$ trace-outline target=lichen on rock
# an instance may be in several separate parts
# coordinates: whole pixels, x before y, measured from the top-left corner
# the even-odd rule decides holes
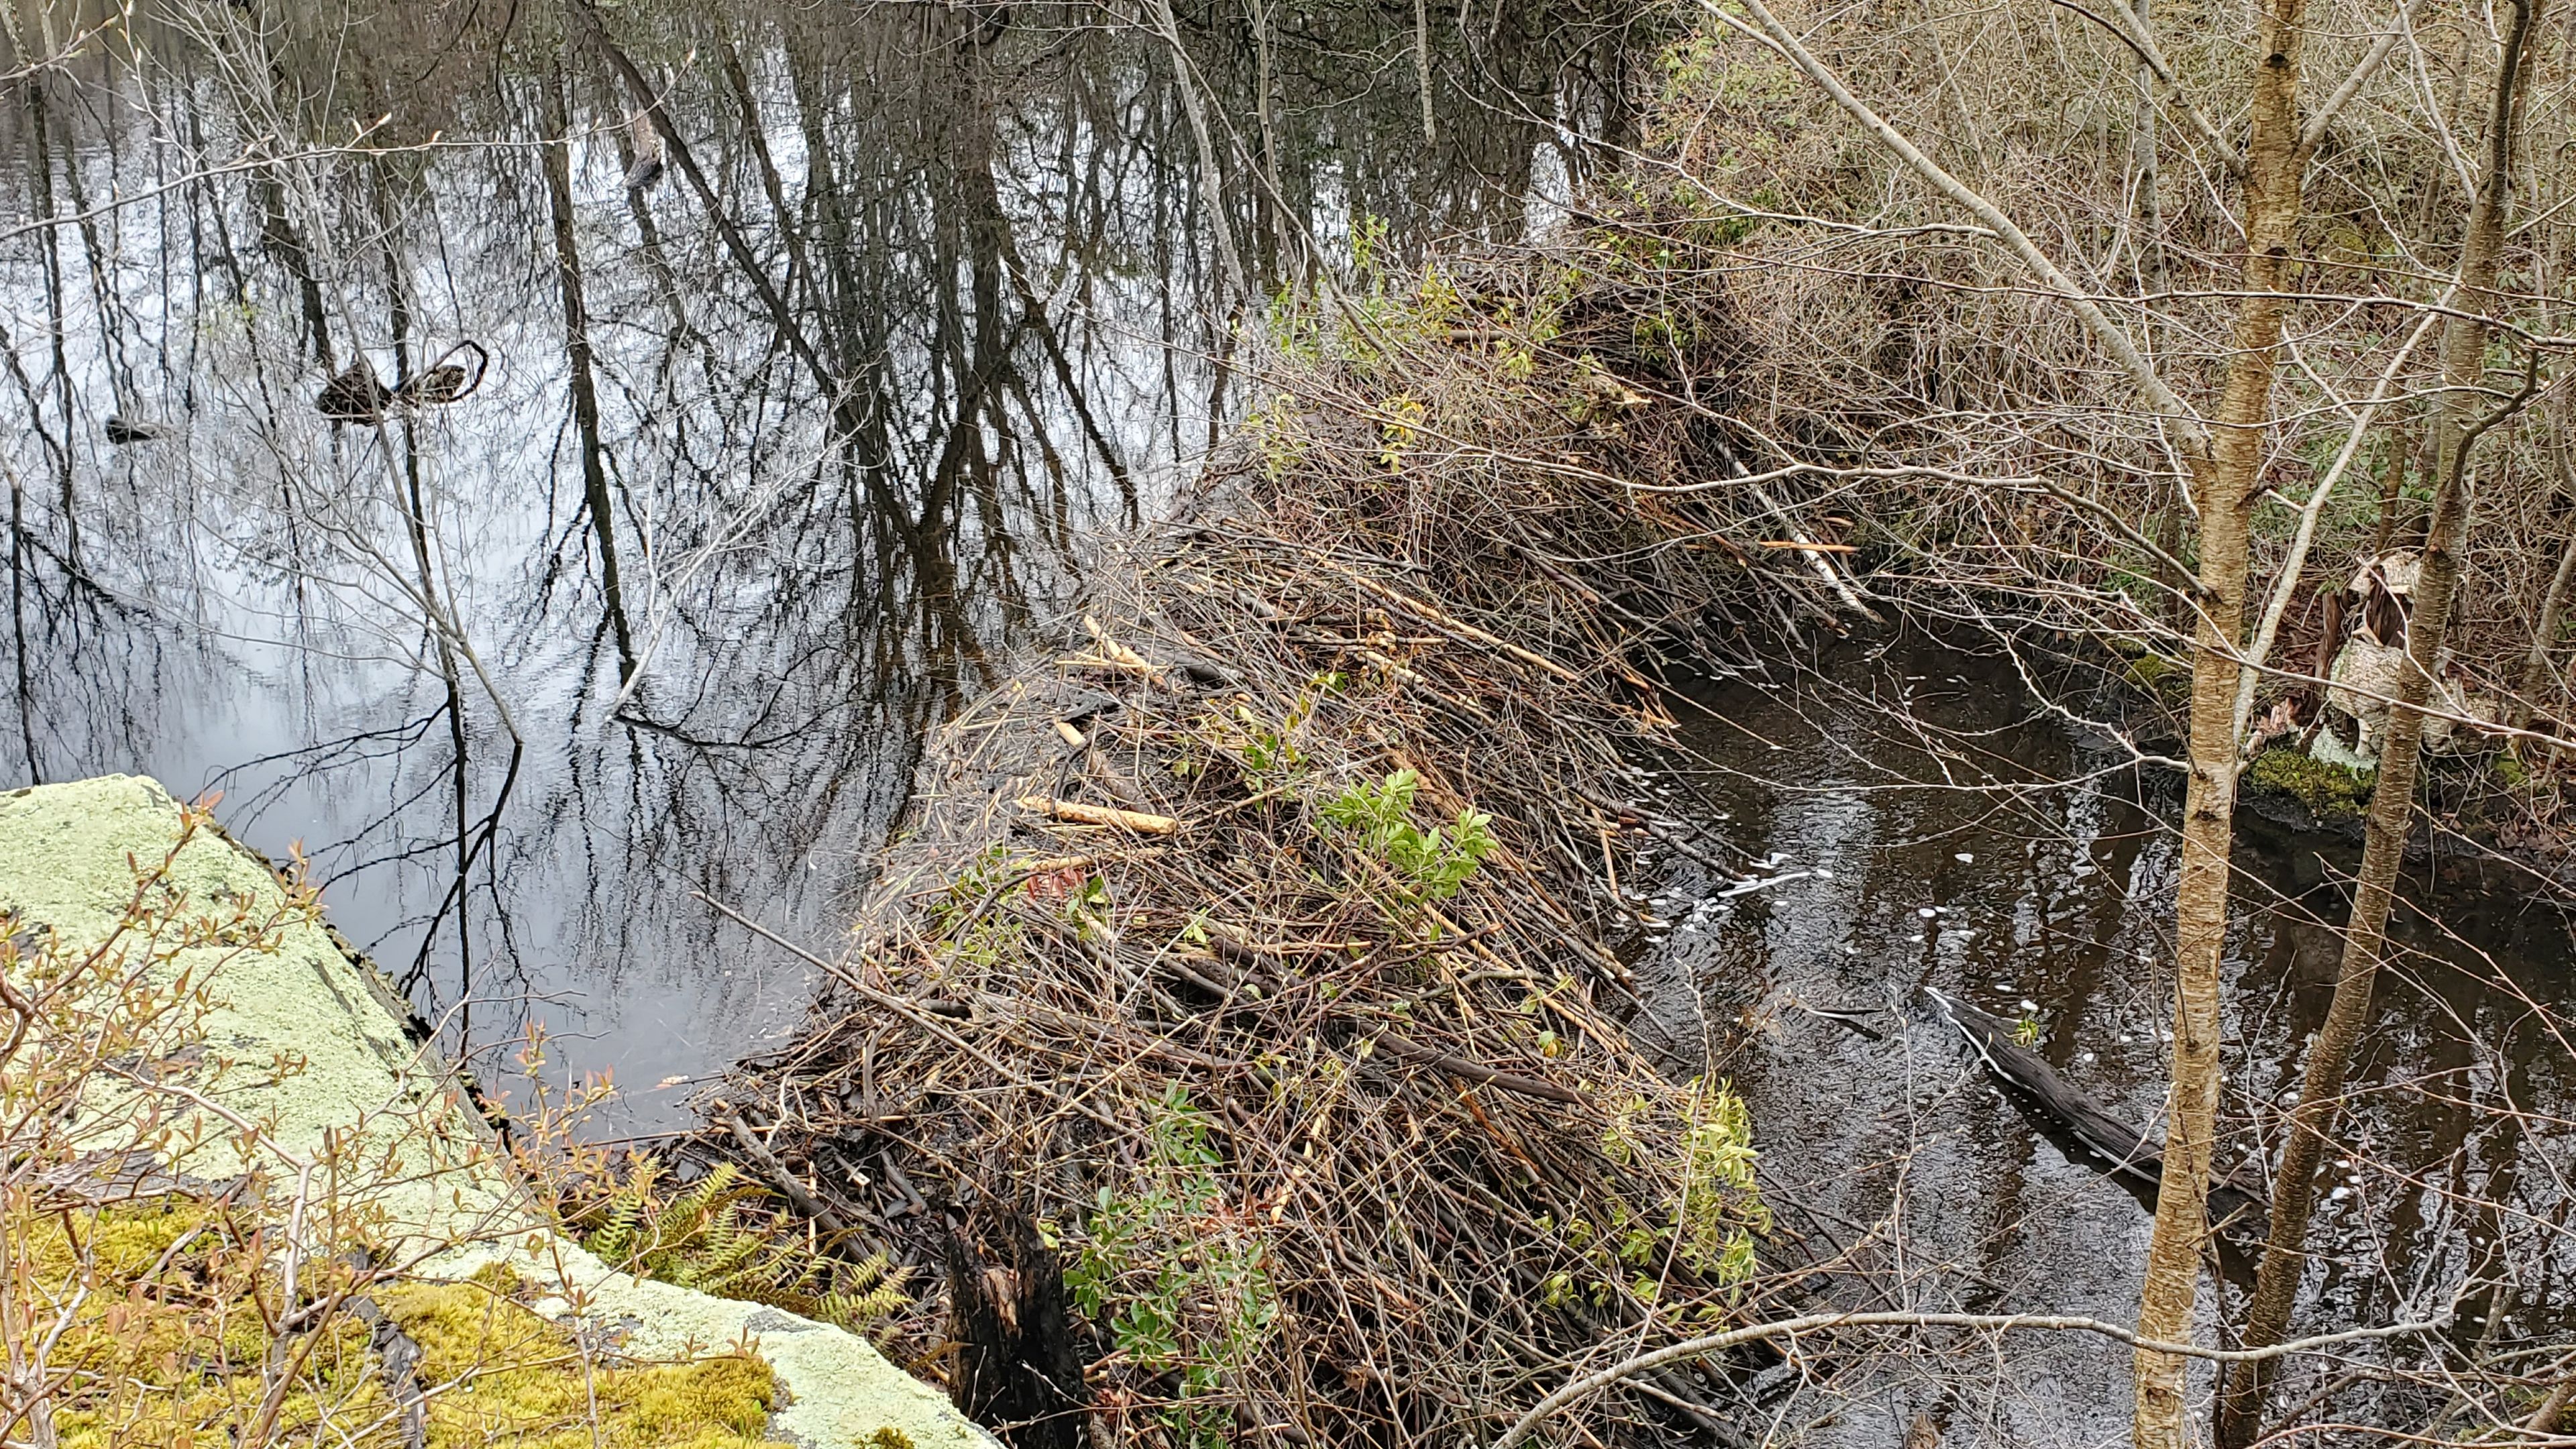
[[[0,1064],[21,1086],[53,1062],[52,1091],[79,1127],[20,1148],[0,1199],[0,1247],[23,1268],[5,1287],[28,1311],[64,1315],[55,1364],[30,1368],[54,1436],[66,1444],[260,1445],[321,1441],[397,1449],[501,1442],[567,1448],[775,1444],[846,1449],[890,1431],[919,1449],[988,1449],[992,1439],[855,1334],[784,1311],[619,1273],[566,1236],[515,1175],[453,1077],[409,1028],[407,1005],[325,925],[313,897],[145,778],[107,777],[0,795],[0,905],[19,929],[4,942],[13,985],[52,997],[51,1036]],[[104,1031],[120,1043],[113,1056],[72,1050]]]

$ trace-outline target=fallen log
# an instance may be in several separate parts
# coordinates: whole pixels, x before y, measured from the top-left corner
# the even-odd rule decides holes
[[[2144,1188],[2151,1196],[2160,1183],[2163,1167],[2160,1147],[2066,1079],[2042,1057],[2016,1040],[2013,1025],[1945,992],[1925,986],[1920,990],[1940,1015],[1960,1032],[1990,1071],[2093,1154],[2109,1164],[2109,1172]],[[2232,1174],[2211,1180],[2207,1213],[2214,1230],[2240,1223],[2261,1224],[2268,1215],[2268,1198],[2259,1186]]]

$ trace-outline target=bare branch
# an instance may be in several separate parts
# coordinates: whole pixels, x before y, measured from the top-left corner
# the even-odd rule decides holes
[[[2147,29],[2134,23],[2134,17],[2125,5],[2113,4],[2109,9],[2118,20],[2109,19],[2075,0],[2051,0],[2052,4],[2077,13],[2112,33],[2145,65],[2163,87],[2165,101],[2214,152],[2230,175],[2241,180],[2248,174],[2245,157],[2182,92],[2181,81]]]
[[[1744,1327],[1673,1344],[1635,1356],[1573,1382],[1550,1394],[1495,1440],[1489,1449],[1512,1449],[1539,1422],[1568,1405],[1621,1380],[1682,1359],[1700,1357],[1745,1343],[1815,1331],[1862,1327],[1954,1328],[1990,1332],[2029,1330],[2090,1332],[2147,1350],[2222,1362],[2248,1362],[2316,1352],[2342,1344],[2432,1333],[2448,1327],[2448,1318],[2345,1331],[2249,1350],[2227,1350],[2141,1339],[2131,1328],[2089,1317],[2049,1315],[1992,1315],[1949,1313],[1870,1312],[1815,1315]]]
[[[2302,154],[2310,153],[2320,144],[2335,118],[2378,70],[2403,36],[2409,32],[2412,0],[2401,0],[2395,23],[2389,30],[2383,31],[2363,58],[2328,97],[2323,101],[2302,127],[2299,143]]]

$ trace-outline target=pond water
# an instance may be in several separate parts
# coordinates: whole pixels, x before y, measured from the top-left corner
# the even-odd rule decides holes
[[[0,293],[11,538],[5,773],[38,781],[130,770],[223,798],[222,820],[274,856],[301,845],[337,924],[374,953],[457,1043],[494,1054],[541,1022],[563,1070],[615,1070],[625,1131],[671,1124],[688,1084],[777,1038],[808,1000],[803,966],[724,922],[705,897],[827,946],[900,808],[923,732],[1065,602],[1090,538],[1151,516],[1243,396],[1216,215],[1250,286],[1459,236],[1513,239],[1548,221],[1589,136],[1621,128],[1623,13],[1514,0],[1431,11],[1427,102],[1411,13],[1285,0],[1244,11],[1009,4],[416,5],[360,10],[309,0],[173,1],[140,10],[21,6],[16,55],[80,55],[7,91],[0,119]],[[406,397],[376,428],[354,377],[332,422],[316,408],[326,381],[359,364]],[[1170,35],[1202,90],[1206,146],[1179,87]]]
[[[2152,1212],[2022,1100],[2001,1095],[1956,1033],[1912,999],[1922,985],[1952,993],[2032,1033],[2046,1061],[2130,1123],[2157,1130],[2167,1058],[2179,775],[2147,767],[2111,736],[2038,709],[2004,663],[1909,634],[1876,645],[1784,652],[1759,674],[1700,687],[1679,765],[1648,777],[1647,803],[1690,826],[1712,866],[1668,850],[1642,925],[1641,994],[1678,1071],[1729,1075],[1746,1097],[1783,1222],[1820,1256],[1851,1255],[1823,1292],[1850,1307],[2077,1314],[2133,1322]],[[2344,1127],[2346,1179],[2321,1206],[2306,1330],[2430,1319],[2473,1278],[2503,1286],[2468,1295],[2461,1336],[2513,1335],[2565,1323],[2576,1285],[2566,1164],[2576,1161],[2576,980],[2564,913],[2505,867],[2463,854],[2445,867],[2410,867],[2395,931],[2402,952],[2383,981]],[[2352,846],[2282,833],[2240,811],[2239,903],[2227,957],[2226,1087],[2221,1162],[2262,1174],[2333,985]],[[1762,1402],[1760,1423],[1817,1444],[1891,1445],[1919,1409],[1948,1420],[1952,1443],[2125,1443],[2130,1354],[2104,1339],[2030,1336],[1957,1363],[1894,1362],[1855,1400],[1831,1373]],[[2355,1417],[2372,1416],[2365,1384],[2336,1403]],[[2203,1334],[2217,1332],[2206,1285]]]

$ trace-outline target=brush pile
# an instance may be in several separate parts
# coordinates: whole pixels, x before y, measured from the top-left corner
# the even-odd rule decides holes
[[[1804,559],[1727,542],[1713,514],[1641,508],[1616,479],[1689,475],[1690,422],[1636,400],[1655,380],[1632,343],[1634,309],[1471,292],[1439,273],[1415,291],[1357,299],[1328,320],[1339,336],[1277,366],[1232,458],[1204,479],[1195,508],[1098,568],[1078,631],[952,721],[927,751],[911,816],[804,1040],[731,1084],[724,1104],[737,1150],[855,1238],[949,1269],[953,1295],[1000,1294],[1004,1320],[1054,1314],[1056,1270],[1082,1384],[1059,1370],[1035,1400],[986,1394],[989,1366],[947,1365],[1019,1444],[1082,1443],[1088,1418],[1116,1442],[1354,1445],[1486,1437],[1607,1338],[1692,1330],[1759,1298],[1768,1226],[1741,1106],[1693,1063],[1658,1060],[1624,1028],[1638,1010],[1619,951],[1637,935],[1636,850],[1715,851],[1633,802],[1633,760],[1670,726],[1649,676],[1678,636],[1724,632],[1724,600],[1823,592]],[[1710,1425],[1705,1389],[1671,1373],[1602,1400],[1576,1438],[1639,1439],[1685,1419]],[[1718,369],[1727,334],[1714,307],[1689,321],[1693,367]],[[1581,296],[1560,272],[1521,263],[1476,279]],[[934,1370],[942,1313],[925,1304],[903,1349]],[[1047,1244],[980,1258],[1033,1223]]]

